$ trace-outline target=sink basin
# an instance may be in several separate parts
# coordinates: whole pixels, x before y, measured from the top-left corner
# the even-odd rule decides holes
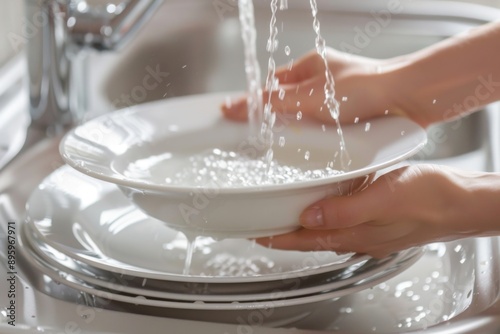
[[[135,40],[117,53],[90,53],[87,58],[89,86],[85,89],[92,98],[89,102],[88,118],[119,108],[174,96],[244,90],[243,52],[235,1],[166,0]],[[296,323],[297,333],[366,333],[370,332],[393,333],[412,331],[427,333],[486,333],[485,326],[497,323],[485,317],[499,314],[500,249],[499,238],[491,237],[431,245],[426,253],[411,269],[372,289],[341,298],[331,307],[323,309]],[[463,30],[499,17],[498,11],[478,6],[435,1],[413,1],[404,5],[400,14],[391,16],[390,22],[365,45],[356,47],[360,54],[373,57],[389,57],[414,51]],[[429,127],[429,143],[412,163],[423,161],[483,171],[500,171],[499,144],[500,121],[498,105],[492,105],[464,120]],[[43,178],[62,164],[57,149],[59,138],[41,141],[0,172],[0,220],[21,222],[27,197]],[[387,9],[387,1],[318,0],[322,32],[329,45],[338,48],[354,45],[359,30],[376,21],[373,14]],[[277,64],[285,64],[314,47],[312,25],[308,3],[301,0],[289,1],[289,10],[279,12],[280,45],[276,57]],[[69,315],[82,329],[97,330],[96,326],[102,322],[98,311],[94,322],[76,315],[71,304],[58,304],[43,294],[44,305],[50,302],[65,311],[50,312],[50,307],[31,308],[25,315],[18,314],[18,322],[33,323],[33,318],[51,328],[58,322],[66,324]],[[218,327],[214,324],[203,324],[201,330],[208,333],[285,333],[289,330],[258,328],[259,320],[270,310],[255,310],[255,317],[241,320],[240,325],[232,327]],[[254,0],[259,40],[259,58],[261,66],[267,64],[267,55],[264,49],[269,20],[269,0]],[[126,327],[126,321],[106,325],[106,330],[133,333],[138,324],[154,323],[158,326],[169,326],[173,323],[184,332],[193,328],[195,322],[180,323],[169,319],[131,317],[135,322]],[[35,290],[23,289],[27,302],[34,303]],[[289,58],[283,50],[288,45],[291,50]]]
[[[191,1],[166,1],[135,40],[123,50],[123,55],[109,55],[111,67],[105,71],[102,67],[97,71],[103,80],[99,80],[104,97],[112,106],[121,108],[130,105],[175,96],[220,91],[244,90],[246,86],[244,69],[243,44],[241,40],[237,7],[233,5],[225,10],[221,17],[212,2]],[[357,53],[367,56],[381,58],[408,53],[440,40],[451,33],[450,29],[455,28],[457,32],[466,25],[439,29],[442,21],[430,22],[411,28],[414,23],[402,18],[395,18],[392,22],[364,46],[356,48]],[[289,10],[277,12],[277,20],[279,46],[275,54],[276,64],[283,65],[313,49],[315,36],[312,25],[312,19],[307,2],[299,5],[297,1],[289,1]],[[367,13],[359,10],[359,3],[348,8],[338,7],[326,1],[319,1],[320,11],[321,31],[329,46],[350,51],[350,46],[358,45],[357,36],[359,29],[375,19]],[[269,55],[265,49],[269,32],[270,10],[268,1],[254,1],[257,36],[257,54],[264,78]],[[161,78],[157,78],[157,85],[144,85],[144,81],[153,69],[161,73]],[[287,45],[290,51],[288,56],[284,50]]]

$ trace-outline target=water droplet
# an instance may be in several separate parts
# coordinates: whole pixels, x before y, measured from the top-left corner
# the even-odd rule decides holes
[[[309,93],[309,96],[313,96],[312,95],[314,91],[314,89],[311,89]]]
[[[298,107],[302,106],[301,105],[300,101],[297,101],[296,106]]]
[[[2,308],[0,311],[0,322],[3,322],[7,320],[8,319],[7,315],[8,315],[7,309],[6,308]]]
[[[353,311],[353,309],[349,307],[342,307],[342,309],[341,307],[339,311],[342,315],[342,313],[347,314],[351,314]]]
[[[304,156],[305,160],[309,160],[310,158],[310,152],[308,151],[306,151]]]
[[[279,139],[279,145],[280,147],[284,147],[285,145],[285,137],[281,136]]]
[[[401,136],[404,136],[405,135],[405,131],[401,131]]]
[[[385,110],[384,114],[387,115],[388,115],[389,111],[390,110]]]
[[[285,53],[288,57],[290,55],[290,51],[291,51],[289,46],[287,46],[289,45],[285,46]]]
[[[286,93],[284,89],[282,88],[280,88],[278,95],[278,96],[281,101],[283,101]]]
[[[371,124],[372,123],[367,122],[365,125],[365,132],[368,132],[370,130]]]
[[[437,100],[435,98],[432,102],[432,104],[436,104]]]
[[[356,125],[359,121],[359,117],[355,117],[354,122]]]
[[[325,132],[326,132],[326,128],[325,124],[322,124],[322,131]]]
[[[188,65],[183,65],[182,67],[184,70],[187,66]]]
[[[300,111],[298,111],[296,115],[297,120],[301,120],[302,118],[302,112]]]
[[[348,97],[344,96],[342,98],[342,102],[344,102],[348,101]]]

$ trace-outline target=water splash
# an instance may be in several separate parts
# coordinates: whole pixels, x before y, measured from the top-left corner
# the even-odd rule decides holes
[[[319,169],[303,169],[297,166],[280,164],[275,160],[268,162],[264,156],[256,159],[252,159],[238,152],[215,149],[212,151],[190,156],[185,163],[186,168],[182,169],[170,178],[170,184],[203,187],[228,188],[285,184],[302,181],[306,181],[328,177],[340,174],[343,172],[329,166]],[[304,159],[309,160],[314,152],[307,150],[304,153]],[[279,146],[284,147],[286,143],[285,137],[281,136],[279,139]],[[298,152],[303,151],[298,148]]]
[[[189,275],[191,270],[191,265],[195,248],[196,246],[196,242],[198,235],[192,235],[188,233],[185,233],[185,234],[187,241],[186,255],[184,265],[183,271],[183,275]]]

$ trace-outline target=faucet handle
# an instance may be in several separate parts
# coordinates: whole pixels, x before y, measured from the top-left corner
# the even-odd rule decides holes
[[[116,49],[125,43],[149,17],[162,0],[133,0],[121,1],[118,5],[100,0],[101,5],[89,5],[88,0],[25,0],[25,9],[27,18],[42,16],[48,20],[49,24],[44,25],[28,42],[26,47],[29,84],[29,107],[31,119],[31,127],[40,129],[48,135],[54,135],[80,122],[83,118],[86,108],[87,97],[85,87],[85,69],[78,52],[84,47],[88,46],[101,50]]]

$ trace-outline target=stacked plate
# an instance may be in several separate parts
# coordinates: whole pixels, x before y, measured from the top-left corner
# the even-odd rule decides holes
[[[65,165],[45,179],[33,193],[27,205],[27,217],[19,240],[25,258],[33,268],[37,268],[47,278],[88,296],[101,300],[100,305],[133,312],[192,319],[244,324],[284,325],[306,317],[317,307],[333,302],[336,298],[371,287],[403,271],[415,262],[421,254],[421,249],[412,249],[395,254],[383,259],[374,259],[364,255],[349,254],[339,255],[333,252],[298,252],[274,250],[262,247],[249,240],[239,239],[216,240],[201,236],[193,243],[191,263],[186,260],[189,242],[182,234],[171,229],[162,222],[146,215],[132,204],[115,185],[89,177]],[[46,291],[55,295],[56,291]]]
[[[42,273],[38,286],[51,295],[73,301],[67,296],[82,296],[81,300],[87,305],[162,316],[253,325],[284,325],[302,319],[319,307],[333,302],[337,298],[371,287],[399,273],[416,261],[421,253],[421,249],[410,249],[379,260],[356,254],[338,254],[328,251],[307,252],[283,251],[263,247],[248,239],[293,231],[300,227],[296,218],[306,205],[328,196],[351,193],[365,185],[374,173],[409,157],[424,145],[426,138],[424,129],[402,117],[388,117],[371,121],[370,132],[360,123],[343,129],[352,163],[348,171],[325,174],[324,166],[343,165],[334,158],[343,148],[335,140],[337,132],[333,127],[310,123],[278,124],[287,144],[273,147],[275,167],[272,172],[242,148],[251,142],[247,124],[226,121],[220,116],[219,105],[223,94],[174,99],[148,104],[102,116],[73,129],[61,142],[61,154],[68,165],[56,170],[42,182],[29,199],[26,220],[19,240],[27,264]],[[221,238],[198,237],[189,241],[181,231],[190,236],[204,234]],[[277,175],[275,184],[260,176]],[[306,158],[301,149],[307,149]]]

